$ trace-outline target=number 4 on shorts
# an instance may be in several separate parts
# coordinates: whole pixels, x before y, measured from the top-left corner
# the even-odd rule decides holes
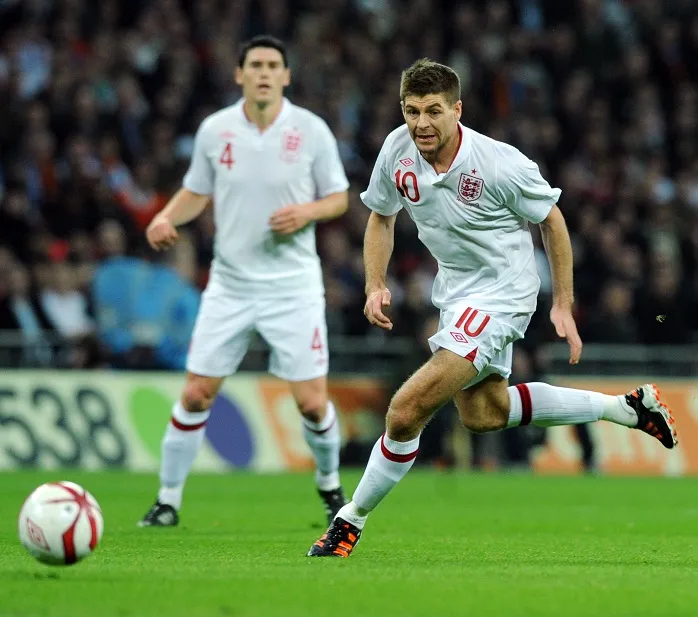
[[[316,351],[322,351],[323,349],[322,338],[318,327],[316,327],[313,336],[311,346],[311,350]]]

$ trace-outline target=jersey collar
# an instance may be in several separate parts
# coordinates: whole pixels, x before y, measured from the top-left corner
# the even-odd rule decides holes
[[[283,96],[281,108],[277,116],[264,132],[267,133],[280,124],[291,111],[292,103],[285,97]],[[259,132],[259,128],[248,118],[244,108],[245,99],[242,96],[237,103],[239,109],[239,113],[245,126],[254,131]]]
[[[465,161],[469,154],[471,149],[472,137],[471,133],[468,128],[464,126],[459,122],[458,125],[458,129],[461,135],[459,147],[453,160],[448,169],[443,175],[447,175]]]
[[[436,177],[438,182],[445,178],[463,162],[467,159],[471,149],[472,136],[470,130],[458,122],[458,130],[460,134],[459,147],[447,171],[439,174],[435,171],[433,166],[424,159],[416,146],[413,142],[416,153],[424,166],[432,175]]]

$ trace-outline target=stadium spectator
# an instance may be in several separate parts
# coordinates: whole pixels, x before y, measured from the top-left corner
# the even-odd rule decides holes
[[[77,339],[89,336],[94,330],[94,325],[88,313],[88,301],[79,288],[79,284],[76,270],[64,261],[52,265],[47,287],[41,290],[40,297],[41,306],[50,323],[59,334],[68,339]]]
[[[32,288],[30,275],[26,267],[18,263],[10,263],[3,277],[7,282],[7,292],[0,294],[0,329],[5,331],[14,330],[19,334],[23,347],[12,346],[7,358],[9,366],[15,367],[26,366],[49,366],[54,359],[54,351],[45,333],[53,329],[50,320],[42,308],[40,299]]]
[[[148,262],[138,258],[125,256],[126,238],[122,227],[114,221],[107,221],[100,227],[100,241],[105,257],[95,272],[92,292],[100,338],[107,349],[111,363],[117,367],[127,369],[152,369],[156,368],[183,369],[190,337],[199,303],[199,297],[194,287],[172,267]]]
[[[113,218],[123,224],[132,255],[147,256],[140,231],[186,170],[195,129],[206,114],[240,97],[232,82],[238,42],[264,31],[280,35],[290,41],[294,101],[326,118],[336,136],[354,190],[363,190],[382,139],[402,120],[397,98],[399,71],[423,54],[456,66],[463,82],[464,122],[473,128],[513,144],[540,163],[544,176],[563,189],[562,204],[575,245],[579,326],[603,342],[620,335],[618,330],[600,332],[594,316],[601,304],[618,302],[620,282],[632,288],[634,309],[622,314],[624,338],[648,343],[687,342],[696,339],[698,178],[698,20],[691,2],[596,0],[480,0],[469,3],[442,3],[440,12],[423,0],[390,1],[334,0],[322,3],[296,0],[210,2],[206,0],[95,4],[77,0],[70,2],[0,2],[0,243],[32,271],[52,254],[73,252],[74,237],[92,237],[103,221]],[[360,268],[364,208],[352,196],[353,208],[330,232],[341,243],[342,265],[329,263],[326,273],[331,331],[363,336]],[[433,271],[433,263],[419,247],[413,226],[398,223],[393,288],[398,312],[401,296],[409,307]],[[191,228],[196,287],[204,287],[211,255],[212,225],[205,215]],[[552,336],[548,327],[528,331],[538,342]],[[89,271],[91,258],[79,260],[82,277]],[[664,325],[655,318],[666,313]]]
[[[587,323],[584,340],[591,342],[623,343],[630,344],[637,342],[638,337],[633,318],[633,290],[627,283],[617,280],[612,280],[607,283],[601,292],[599,303],[592,311]]]

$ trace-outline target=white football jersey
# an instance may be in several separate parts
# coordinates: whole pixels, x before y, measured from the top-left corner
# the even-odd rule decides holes
[[[455,300],[468,299],[478,309],[509,313],[534,311],[540,284],[528,222],[538,223],[544,220],[560,197],[561,190],[550,186],[542,177],[536,164],[512,146],[487,137],[459,124],[461,142],[455,158],[447,172],[439,174],[424,160],[410,136],[407,125],[402,125],[387,137],[375,164],[367,190],[361,194],[362,201],[378,214],[390,216],[405,208],[417,226],[419,238],[439,263],[432,294],[432,301],[437,308],[444,309]]]
[[[321,267],[316,248],[314,223],[289,237],[276,234],[269,227],[269,218],[274,212],[287,205],[307,203],[347,189],[349,185],[340,158],[336,141],[326,123],[316,115],[284,99],[279,115],[263,133],[247,118],[243,108],[243,100],[206,118],[197,132],[191,164],[183,182],[185,188],[197,194],[212,195],[216,228],[212,272],[235,290],[260,296],[280,297],[319,292],[323,290]]]

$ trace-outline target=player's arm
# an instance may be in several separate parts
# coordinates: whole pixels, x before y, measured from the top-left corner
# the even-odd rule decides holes
[[[540,225],[544,245],[551,267],[551,272],[553,280],[554,302],[550,317],[559,337],[566,338],[570,346],[570,364],[578,363],[581,355],[582,343],[578,333],[572,312],[573,300],[573,261],[571,243],[564,218],[557,205],[561,192],[559,188],[552,188],[542,176],[537,164],[511,146],[500,146],[496,153],[498,162],[497,181],[504,203],[523,219]]]
[[[334,219],[339,217],[347,211],[348,205],[348,191],[341,191],[329,195],[323,198],[308,204],[307,205],[311,221],[325,221]]]
[[[163,250],[172,246],[178,239],[176,227],[183,225],[198,217],[211,201],[210,195],[198,194],[186,188],[181,188],[170,200],[166,206],[153,218],[146,231],[146,236],[151,247],[157,251]]]
[[[330,220],[338,217],[345,213],[348,207],[348,191],[342,191],[329,194],[325,197],[309,203],[289,205],[274,212],[270,218],[269,223],[272,230],[277,233],[284,235],[294,233],[302,229],[312,222]]]
[[[289,205],[273,213],[268,224],[274,232],[285,235],[294,233],[314,222],[334,219],[344,214],[348,207],[348,192],[349,184],[341,160],[336,140],[328,126],[318,119],[314,126],[314,141],[316,145],[312,161],[311,174],[315,185],[317,200],[307,203]]]
[[[364,237],[364,259],[366,282],[366,303],[364,309],[364,315],[370,323],[386,330],[391,330],[393,326],[392,321],[383,312],[384,308],[390,305],[391,295],[387,287],[387,273],[389,261],[393,251],[395,221],[402,206],[398,198],[396,189],[391,179],[389,156],[392,146],[391,135],[384,143],[374,165],[368,187],[361,195],[362,202],[372,210],[368,221]]]
[[[570,346],[570,363],[575,364],[579,362],[582,350],[582,342],[577,330],[572,311],[574,302],[573,281],[573,255],[571,241],[564,218],[558,206],[554,205],[545,219],[540,223],[541,235],[551,269],[553,289],[553,305],[550,316],[552,322],[559,336],[567,339]]]
[[[146,231],[146,236],[151,247],[157,251],[169,248],[177,241],[178,236],[176,227],[184,224],[199,216],[211,201],[211,196],[214,191],[214,169],[207,153],[207,139],[210,134],[210,126],[208,118],[200,126],[195,137],[193,152],[189,168],[183,180],[183,187],[173,196],[165,207],[152,220]]]
[[[558,206],[554,205],[549,214],[540,224],[542,239],[552,272],[553,284],[553,300],[555,305],[571,309],[574,301],[573,286],[573,258],[571,241],[564,218]]]
[[[383,309],[391,304],[391,294],[387,287],[387,271],[394,244],[394,230],[397,214],[383,215],[373,211],[370,216],[367,225],[364,238],[364,257],[366,284],[365,290],[367,298],[364,310],[364,314],[370,323],[386,330],[391,330],[393,325],[390,319],[384,314]]]

